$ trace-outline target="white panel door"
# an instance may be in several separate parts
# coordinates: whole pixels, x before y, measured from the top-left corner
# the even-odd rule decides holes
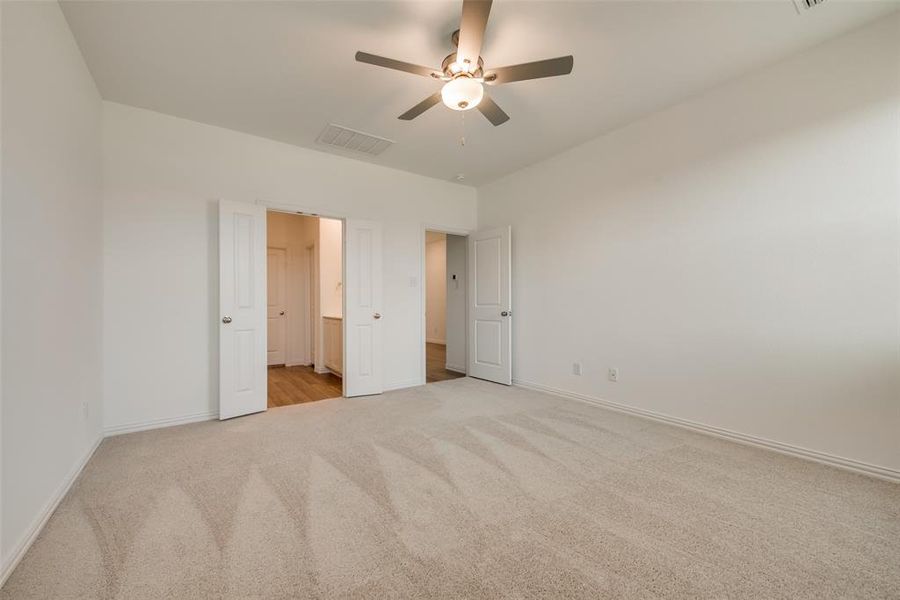
[[[477,232],[469,236],[469,375],[507,385],[511,384],[511,244],[511,231],[509,226]]]
[[[267,306],[266,273],[267,263],[266,240],[266,211],[264,207],[252,204],[226,201],[220,201],[219,212],[220,312],[219,317],[220,339],[220,354],[219,365],[220,377],[219,405],[220,420],[266,410],[267,406]]]
[[[286,308],[287,264],[286,250],[282,248],[268,248],[267,257],[267,365],[284,365],[286,361]]]
[[[344,332],[345,337],[343,370],[344,388],[346,397],[376,394],[383,392],[383,378],[382,335],[383,319],[381,314],[382,290],[382,223],[349,219],[345,223],[345,277],[344,287],[345,299]]]

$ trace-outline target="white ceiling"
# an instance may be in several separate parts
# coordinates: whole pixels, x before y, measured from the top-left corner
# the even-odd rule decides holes
[[[482,53],[488,67],[574,54],[575,66],[571,76],[489,87],[489,93],[512,119],[496,129],[475,110],[464,114],[466,146],[460,149],[463,115],[438,105],[410,123],[395,117],[438,89],[440,82],[354,62],[357,49],[436,68],[452,49],[449,37],[458,24],[462,1],[390,2],[369,1],[293,2],[153,2],[62,2],[63,9],[103,98],[295,144],[447,180],[465,173],[465,184],[476,186],[545,158],[720,83],[874,19],[900,7],[897,1],[831,0],[799,16],[790,0],[671,2],[576,2],[495,0]],[[316,138],[329,121],[397,141],[377,158],[317,146]]]

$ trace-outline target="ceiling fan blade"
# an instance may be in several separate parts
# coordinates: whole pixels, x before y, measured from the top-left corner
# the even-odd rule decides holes
[[[518,81],[566,75],[572,72],[574,61],[573,55],[556,58],[491,69],[485,76],[485,82],[493,85]]]
[[[442,74],[439,70],[392,59],[359,51],[355,55],[356,61],[396,70],[402,71],[422,76],[439,78]]]
[[[494,126],[498,126],[508,121],[510,117],[492,100],[489,96],[485,95],[476,107]]]
[[[457,57],[457,62],[462,64],[469,60],[473,72],[477,67],[479,55],[481,51],[484,34],[489,16],[492,0],[464,0],[458,40]]]
[[[436,93],[428,97],[398,117],[399,119],[408,121],[417,117],[433,106],[441,101],[441,92],[436,92]]]

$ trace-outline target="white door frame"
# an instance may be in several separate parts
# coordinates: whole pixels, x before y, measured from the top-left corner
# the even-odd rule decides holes
[[[304,353],[307,363],[314,368],[315,362],[316,334],[316,318],[319,294],[316,286],[318,265],[316,259],[316,243],[304,247],[304,259],[306,263],[306,298],[304,304],[306,309],[304,316],[306,323],[306,334]]]
[[[426,288],[426,247],[427,241],[425,232],[430,231],[467,237],[475,230],[462,229],[422,223],[419,231],[420,267],[419,281],[420,287],[420,309],[421,314],[420,331],[420,345],[421,349],[420,360],[420,385],[425,385],[427,380],[427,360],[426,341],[427,335],[426,312],[427,301]],[[468,299],[466,305],[466,336],[467,340],[466,347],[466,369],[468,373]]]
[[[309,217],[320,218],[327,218],[341,221],[342,237],[342,266],[341,281],[346,281],[346,221],[348,217],[345,215],[327,212],[325,213],[299,206],[281,204],[265,201],[257,200],[257,203],[265,207],[267,211],[279,212]],[[346,328],[344,327],[343,351],[346,354],[348,350]],[[346,378],[342,376],[342,396],[346,396]],[[346,310],[346,299],[342,292],[342,311]],[[315,331],[309,334],[315,337]],[[315,320],[315,315],[313,315],[311,320]],[[310,307],[310,312],[314,308]]]

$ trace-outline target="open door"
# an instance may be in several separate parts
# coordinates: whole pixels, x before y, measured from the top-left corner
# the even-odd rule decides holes
[[[220,320],[219,397],[219,419],[226,419],[267,409],[267,312],[266,283],[267,250],[266,243],[266,207],[253,204],[225,201],[219,201]]]
[[[468,372],[470,376],[503,384],[510,385],[512,380],[511,373],[511,231],[509,226],[477,232],[469,236],[469,335]]]
[[[344,392],[346,397],[379,394],[383,391],[382,329],[383,319],[381,314],[382,290],[382,234],[381,223],[351,219],[345,220],[345,280],[343,285],[345,297],[344,330],[345,340],[344,373]]]

